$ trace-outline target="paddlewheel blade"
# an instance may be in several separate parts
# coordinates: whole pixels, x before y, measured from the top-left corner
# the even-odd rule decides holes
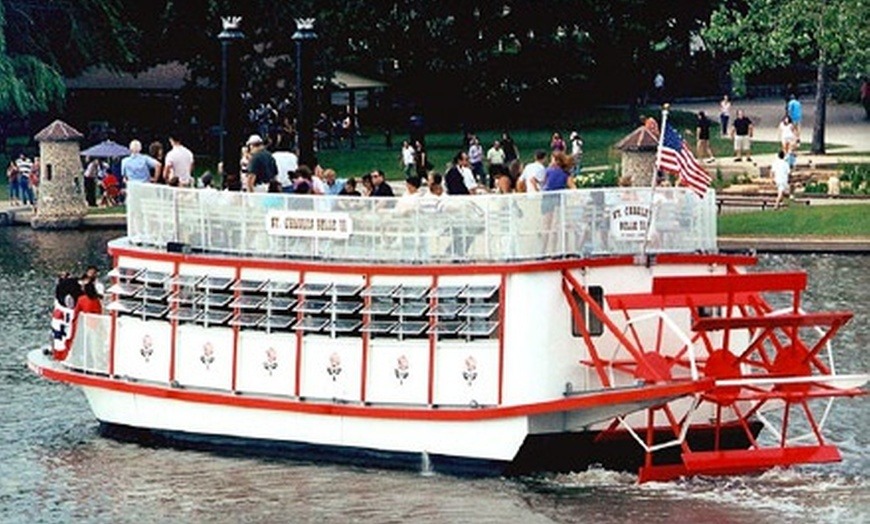
[[[607,295],[605,304],[598,304],[569,270],[563,272],[563,290],[590,357],[581,361],[592,369],[603,387],[615,387],[637,381],[652,383],[679,380],[714,380],[714,385],[691,400],[682,399],[648,409],[645,413],[615,420],[603,433],[627,430],[645,451],[645,462],[639,473],[639,481],[667,480],[687,475],[737,474],[799,464],[839,461],[839,450],[825,441],[823,430],[834,398],[863,395],[868,375],[836,375],[830,339],[853,317],[850,311],[807,313],[800,307],[800,297],[807,284],[806,274],[800,272],[744,274],[729,266],[726,274],[654,277],[650,293]],[[586,310],[604,325],[616,347],[603,347],[591,337],[575,297],[580,297]],[[679,446],[678,462],[661,460],[659,451]],[[788,304],[784,309],[775,309],[768,300]],[[660,437],[663,431],[674,436],[665,442]]]

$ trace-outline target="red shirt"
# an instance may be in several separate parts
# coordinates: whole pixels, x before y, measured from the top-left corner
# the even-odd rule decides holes
[[[75,313],[77,314],[81,312],[87,313],[98,314],[102,314],[102,306],[101,301],[97,298],[91,298],[84,294],[78,297],[75,309]]]

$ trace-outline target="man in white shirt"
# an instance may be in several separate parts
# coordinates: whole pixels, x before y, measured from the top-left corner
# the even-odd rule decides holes
[[[414,154],[415,152],[414,148],[408,141],[404,141],[402,147],[401,152],[403,171],[406,179],[410,177],[414,172],[415,164]]]
[[[298,168],[298,157],[294,152],[286,150],[279,150],[272,153],[277,166],[277,174],[276,179],[280,182],[285,193],[293,193],[293,183],[290,177],[290,173],[294,173]]]
[[[542,150],[537,150],[535,154],[535,160],[526,165],[519,178],[524,184],[526,192],[540,192],[544,181],[546,170],[545,162],[547,153]]]
[[[790,167],[788,163],[785,159],[785,154],[783,151],[779,151],[777,158],[771,163],[771,173],[777,188],[777,198],[775,204],[775,209],[779,209],[784,198],[785,194],[789,194],[789,183]]]
[[[171,135],[169,140],[172,147],[165,157],[163,176],[165,180],[170,181],[173,177],[177,178],[179,187],[192,187],[194,162],[194,158],[192,152],[182,144],[177,135]]]
[[[492,187],[494,180],[494,173],[501,168],[505,164],[506,154],[499,141],[497,139],[486,153],[486,157],[489,167],[489,181],[483,180],[481,181],[484,186]]]

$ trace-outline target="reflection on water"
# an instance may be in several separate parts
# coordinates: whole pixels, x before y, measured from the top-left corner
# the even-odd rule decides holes
[[[857,522],[870,520],[870,439],[866,399],[839,401],[829,420],[829,435],[842,448],[844,463],[809,467],[745,477],[698,479],[638,486],[633,475],[600,470],[516,480],[474,479],[213,455],[208,453],[143,447],[97,437],[94,421],[79,390],[45,382],[25,369],[25,351],[47,343],[46,316],[50,310],[54,274],[64,270],[81,271],[91,263],[106,271],[110,265],[104,246],[117,232],[36,233],[27,228],[0,229],[0,385],[0,522],[350,522],[576,522],[619,523],[628,521],[659,522]],[[807,269],[811,285],[804,298],[806,309],[854,310],[857,318],[842,330],[835,348],[841,372],[869,371],[870,303],[864,294],[870,285],[866,256],[778,256],[764,256],[760,266],[770,269]]]

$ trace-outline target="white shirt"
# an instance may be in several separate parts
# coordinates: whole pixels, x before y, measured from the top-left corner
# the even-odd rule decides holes
[[[572,156],[576,158],[580,157],[583,153],[583,142],[580,138],[576,138],[571,140],[572,153],[571,151]]]
[[[463,178],[463,182],[467,189],[471,192],[473,192],[477,186],[477,182],[472,171],[469,167],[458,167],[459,170]]]
[[[793,125],[782,121],[779,125],[779,130],[782,143],[783,142],[792,142],[795,138],[795,134]]]
[[[276,178],[283,187],[292,185],[289,175],[290,172],[295,172],[298,168],[298,158],[294,153],[287,151],[275,151],[272,155],[276,163],[278,172]]]
[[[520,177],[525,183],[527,192],[538,192],[542,186],[545,178],[546,168],[539,162],[535,161],[526,165]],[[532,178],[536,180],[537,184],[531,182]]]
[[[787,188],[790,171],[790,167],[786,160],[777,157],[771,164],[771,172],[777,188]]]
[[[173,147],[165,156],[165,165],[171,169],[171,176],[177,177],[181,186],[189,186],[192,180],[192,170],[194,162],[192,151],[180,144]]]
[[[488,161],[492,164],[503,164],[505,160],[505,153],[503,149],[499,148],[491,147],[488,151],[486,155]]]
[[[402,153],[403,165],[415,165],[414,156],[414,148],[410,145],[402,148]]]

